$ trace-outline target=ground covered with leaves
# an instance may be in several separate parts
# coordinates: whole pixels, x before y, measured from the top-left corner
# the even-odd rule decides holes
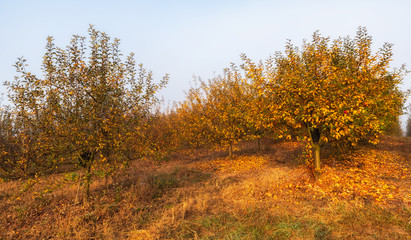
[[[71,172],[0,183],[0,239],[411,239],[411,167],[411,138],[384,137],[378,146],[366,146],[344,154],[340,160],[336,160],[334,154],[325,154],[321,179],[314,183],[308,170],[299,161],[304,145],[295,142],[279,143],[262,141],[262,151],[257,151],[253,142],[240,143],[233,159],[228,159],[222,151],[197,150],[177,153],[167,161],[159,162],[144,160],[133,162],[131,166],[112,178],[95,180],[92,184],[92,200],[88,203],[81,202],[81,190],[78,182],[79,172]]]

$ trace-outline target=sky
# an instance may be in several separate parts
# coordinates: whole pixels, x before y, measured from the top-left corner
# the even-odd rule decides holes
[[[366,27],[373,38],[373,46],[376,51],[386,42],[394,44],[392,68],[405,64],[411,71],[411,1],[407,0],[284,0],[182,0],[167,1],[155,0],[116,1],[102,0],[0,0],[0,83],[13,80],[15,75],[14,64],[19,56],[26,58],[31,72],[41,76],[41,64],[44,53],[47,36],[53,36],[57,46],[64,47],[68,45],[73,35],[87,36],[88,24],[93,24],[97,30],[105,32],[113,38],[121,39],[120,49],[125,56],[134,51],[137,63],[143,63],[146,68],[153,71],[155,79],[159,80],[166,74],[171,74],[168,86],[159,93],[167,101],[182,101],[185,97],[184,92],[189,89],[194,75],[207,80],[220,72],[231,63],[241,64],[240,54],[244,53],[256,61],[263,60],[278,51],[283,51],[286,41],[290,40],[297,46],[301,46],[303,39],[310,40],[313,33],[318,30],[324,36],[328,36],[332,39],[348,36],[354,37],[359,26]],[[401,89],[406,90],[411,88],[411,72],[404,79]],[[1,84],[0,93],[4,94],[2,103],[7,103],[7,88]]]

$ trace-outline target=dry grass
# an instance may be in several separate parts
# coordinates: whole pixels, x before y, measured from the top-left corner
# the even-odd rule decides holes
[[[297,143],[284,143],[264,142],[262,151],[256,153],[254,141],[241,144],[234,160],[227,159],[222,151],[195,150],[177,153],[168,162],[156,163],[148,161],[134,162],[131,166],[114,177],[106,184],[104,179],[98,179],[92,183],[92,200],[86,204],[79,201],[76,173],[57,174],[33,179],[0,183],[0,239],[410,239],[411,231],[410,190],[410,159],[411,139],[387,137],[376,147],[366,147],[344,157],[348,161],[343,164],[326,166],[321,182],[313,183],[306,171],[296,160],[303,147]],[[370,189],[381,188],[380,194]],[[362,178],[355,182],[357,176]]]

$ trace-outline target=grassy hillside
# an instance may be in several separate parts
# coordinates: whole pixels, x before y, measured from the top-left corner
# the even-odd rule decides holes
[[[304,147],[297,142],[275,143],[267,140],[262,143],[262,150],[257,153],[255,142],[244,142],[239,145],[234,160],[229,160],[223,151],[200,149],[176,153],[167,160],[159,163],[146,159],[133,162],[131,166],[110,179],[98,179],[92,183],[92,200],[88,203],[81,203],[81,188],[78,184],[79,171],[38,177],[32,179],[0,183],[0,239],[411,239],[411,138],[386,137],[376,146],[367,146],[342,156],[342,161],[336,161],[332,149],[325,149],[324,159],[325,165],[320,182],[313,182],[308,171],[298,161]]]

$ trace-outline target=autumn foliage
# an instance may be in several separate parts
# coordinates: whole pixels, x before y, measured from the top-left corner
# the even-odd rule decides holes
[[[270,138],[279,141],[297,140],[307,144],[307,164],[312,167],[313,176],[318,180],[321,170],[320,149],[328,144],[339,157],[342,150],[366,143],[377,144],[379,136],[397,124],[406,96],[398,87],[405,73],[405,69],[391,69],[392,44],[385,44],[376,52],[372,52],[372,39],[364,28],[359,28],[354,38],[349,37],[332,40],[315,31],[311,41],[304,41],[300,48],[288,42],[283,53],[279,52],[265,61],[254,62],[243,53],[241,66],[232,65],[213,78],[205,81],[199,79],[187,92],[185,100],[167,110],[158,108],[156,93],[167,84],[168,75],[158,83],[153,82],[153,74],[135,63],[133,53],[123,59],[119,46],[120,41],[90,27],[88,45],[85,37],[75,36],[65,50],[54,45],[53,37],[48,38],[43,63],[43,77],[36,76],[26,69],[26,59],[20,58],[16,64],[17,76],[15,81],[8,82],[9,96],[13,105],[1,112],[1,147],[0,178],[32,177],[38,173],[49,173],[67,166],[71,169],[83,168],[86,193],[93,176],[109,176],[133,160],[146,156],[164,160],[171,152],[198,147],[226,148],[231,160],[236,146],[240,141],[258,139],[258,149],[261,138]]]
[[[37,77],[26,69],[26,60],[21,58],[17,62],[15,66],[18,74],[15,81],[7,83],[14,112],[20,126],[19,131],[22,149],[21,164],[28,168],[37,168],[37,160],[51,168],[73,162],[86,169],[85,179],[87,196],[89,184],[93,173],[98,170],[108,174],[125,162],[130,159],[130,148],[134,150],[133,155],[143,154],[144,149],[132,146],[132,142],[139,137],[146,127],[144,123],[152,105],[156,101],[155,92],[167,84],[167,76],[158,84],[153,82],[152,73],[144,69],[142,65],[136,66],[133,54],[129,55],[124,62],[121,58],[118,39],[111,40],[105,33],[97,31],[91,26],[89,30],[90,44],[87,49],[85,37],[74,36],[69,46],[65,50],[56,46],[52,37],[48,38],[43,64],[44,77]]]
[[[273,100],[271,109],[279,116],[281,123],[287,127],[278,130],[284,135],[291,136],[290,129],[299,131],[301,137],[309,140],[313,152],[315,169],[318,173],[320,166],[320,148],[327,143],[332,143],[336,148],[347,143],[353,147],[362,142],[377,143],[379,135],[395,122],[402,113],[402,109],[405,99],[404,93],[398,89],[404,75],[405,69],[397,69],[391,70],[389,64],[392,59],[392,45],[386,44],[376,53],[372,53],[372,39],[368,34],[365,28],[359,28],[355,38],[340,38],[331,42],[329,38],[321,36],[318,32],[314,33],[311,43],[305,40],[301,49],[296,47],[290,42],[286,45],[285,54],[279,53],[267,60],[266,69],[266,79],[268,91]]]
[[[16,63],[17,77],[7,83],[11,105],[0,109],[0,238],[21,239],[61,238],[66,239],[112,238],[119,239],[186,239],[209,238],[273,239],[294,238],[302,239],[367,238],[379,236],[385,239],[397,239],[409,236],[410,175],[409,154],[411,143],[408,138],[395,136],[399,134],[399,120],[407,94],[398,89],[406,70],[391,68],[392,44],[384,44],[377,52],[373,52],[372,39],[364,28],[359,28],[355,37],[331,39],[315,31],[311,41],[304,41],[300,48],[288,42],[283,53],[279,52],[264,61],[254,61],[245,54],[241,54],[242,65],[233,64],[209,80],[198,79],[187,91],[185,101],[169,106],[159,101],[156,93],[167,85],[168,75],[156,83],[151,72],[135,62],[133,53],[124,58],[119,48],[121,42],[90,26],[89,39],[75,35],[67,48],[56,47],[52,37],[48,38],[42,68],[44,76],[36,76],[27,69],[26,60],[20,57]],[[411,131],[411,120],[407,120],[407,137]],[[79,204],[82,196],[85,204]]]
[[[247,84],[236,68],[233,65],[231,69],[225,69],[223,76],[218,76],[206,82],[200,80],[199,86],[189,90],[186,101],[184,101],[178,111],[182,117],[183,123],[184,133],[188,140],[193,144],[200,145],[225,146],[229,148],[230,159],[232,157],[233,145],[247,136],[249,124],[246,112],[250,102],[247,102]]]

